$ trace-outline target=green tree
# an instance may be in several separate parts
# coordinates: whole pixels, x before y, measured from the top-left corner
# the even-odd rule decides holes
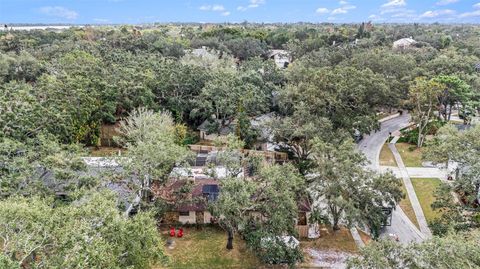
[[[306,108],[298,106],[295,112],[290,116],[274,118],[269,124],[269,126],[272,130],[275,141],[292,154],[293,159],[301,174],[305,175],[309,172],[313,165],[311,156],[313,148],[313,138],[320,137],[326,140],[330,139],[333,132],[331,123],[328,119],[320,117],[315,117],[308,112]]]
[[[339,229],[339,224],[343,222],[349,226],[360,224],[365,225],[369,227],[374,237],[378,237],[380,229],[385,221],[385,216],[381,209],[386,206],[394,207],[400,201],[402,194],[400,187],[400,181],[391,174],[375,174],[374,172],[363,170],[366,163],[365,157],[356,151],[353,143],[348,140],[341,143],[338,146],[323,142],[317,139],[315,142],[314,152],[312,156],[315,163],[315,167],[312,172],[310,187],[315,195],[315,199],[321,202],[319,210],[323,210],[332,222],[334,231]]]
[[[82,198],[81,202],[53,207],[50,199],[12,197],[6,200],[0,201],[0,232],[2,257],[9,257],[0,261],[24,268],[147,268],[163,259],[162,241],[157,231],[155,221],[149,213],[140,213],[134,217],[127,219],[122,216],[116,207],[116,201],[110,193],[102,192],[89,195]]]
[[[446,163],[447,169],[450,163],[454,163],[455,181],[451,184],[446,184],[435,194],[436,200],[432,207],[442,212],[441,217],[435,220],[432,227],[434,227],[433,232],[437,234],[444,234],[452,229],[457,231],[474,229],[480,226],[480,212],[475,206],[480,200],[480,154],[479,150],[480,146],[477,138],[480,133],[480,128],[477,126],[461,132],[451,125],[446,125],[440,129],[434,139],[429,145],[425,154],[425,158],[436,163]],[[462,199],[454,199],[457,197]]]
[[[83,188],[88,189],[97,186],[97,179],[84,174],[86,167],[84,163],[81,159],[81,150],[79,145],[61,145],[51,136],[40,135],[25,142],[21,142],[7,138],[0,138],[0,163],[2,163],[0,171],[0,199],[14,195],[18,195],[33,196],[31,195],[46,196],[53,195],[57,192],[62,193],[68,193]]]
[[[220,194],[218,199],[212,206],[212,213],[219,218],[219,223],[227,232],[228,236],[227,249],[233,248],[233,236],[235,232],[240,232],[250,238],[249,243],[253,248],[261,249],[261,237],[253,235],[249,227],[253,225],[256,231],[263,231],[261,234],[265,236],[267,231],[270,236],[280,236],[286,233],[291,234],[294,232],[295,222],[298,210],[298,199],[304,191],[304,183],[303,179],[292,166],[288,165],[280,166],[276,165],[270,166],[262,166],[254,178],[232,177],[220,180]]]
[[[187,158],[188,153],[187,149],[182,145],[175,144],[177,138],[174,124],[170,113],[166,112],[155,112],[143,108],[139,108],[131,113],[129,117],[122,121],[118,130],[121,135],[118,140],[127,152],[124,158],[120,158],[119,160],[126,171],[128,175],[136,177],[135,181],[140,198],[147,199],[151,193],[152,182],[157,181],[161,183],[165,182],[176,164]]]
[[[409,96],[409,101],[413,108],[412,118],[413,122],[417,125],[419,135],[418,136],[417,147],[422,147],[426,137],[428,131],[427,127],[430,121],[434,119],[434,110],[438,103],[438,98],[441,93],[445,88],[444,85],[433,80],[427,80],[424,78],[417,78],[410,87]]]
[[[464,108],[468,103],[468,102],[473,96],[472,92],[469,85],[462,80],[456,76],[439,76],[432,79],[436,82],[440,83],[444,85],[444,90],[440,93],[439,98],[439,102],[441,106],[439,113],[443,118],[444,121],[448,122],[450,119],[453,107],[458,104],[462,105]]]
[[[479,238],[478,232],[473,234],[452,234],[444,238],[435,237],[423,242],[405,246],[390,240],[383,240],[370,244],[361,250],[358,257],[351,258],[348,262],[348,268],[360,268],[365,269],[384,268],[388,269],[401,268],[424,268],[428,269],[465,268],[476,268],[480,266],[480,248],[477,242]]]

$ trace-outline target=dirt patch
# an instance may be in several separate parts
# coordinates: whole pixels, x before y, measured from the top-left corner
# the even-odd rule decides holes
[[[308,268],[308,266],[314,267],[327,268],[338,269],[342,269],[346,268],[346,262],[348,258],[354,256],[350,253],[337,251],[322,250],[310,248],[306,248],[305,252],[309,257],[309,264],[304,266],[304,268]]]

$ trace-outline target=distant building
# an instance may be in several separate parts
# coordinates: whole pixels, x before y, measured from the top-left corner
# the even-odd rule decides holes
[[[410,37],[411,38],[403,38],[398,40],[393,43],[393,48],[395,49],[399,49],[401,50],[410,48],[416,44],[417,44],[417,41],[416,41]]]
[[[480,72],[480,62],[475,65],[475,70],[478,72]]]
[[[219,59],[220,55],[221,54],[217,51],[213,49],[211,49],[205,46],[200,47],[202,48],[198,48],[190,50],[185,50],[186,55],[188,53],[189,53],[199,58],[206,60],[215,60]]]
[[[291,52],[289,52],[285,50],[280,50],[276,49],[278,50],[271,50],[268,55],[269,58],[274,60],[276,64],[279,68],[287,68],[290,63],[292,60],[290,53]]]

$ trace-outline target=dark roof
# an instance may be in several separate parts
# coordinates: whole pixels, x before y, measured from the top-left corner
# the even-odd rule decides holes
[[[184,196],[178,193],[185,187],[188,187],[191,181],[187,180],[176,180],[165,186],[157,186],[154,190],[156,196],[168,201],[174,206],[174,210],[179,212],[186,211],[204,211],[208,208],[207,199],[212,201],[218,197],[219,184],[217,180],[213,179],[196,179],[193,184],[189,193]],[[216,196],[212,194],[217,193]]]
[[[168,201],[174,205],[174,210],[178,212],[195,211],[206,211],[208,205],[207,201],[214,201],[217,199],[220,189],[218,180],[212,179],[198,179],[193,182],[193,187],[188,195],[187,199],[182,199],[180,196],[176,195],[181,189],[189,184],[189,180],[177,180],[172,182],[166,186],[154,188],[156,196]],[[311,212],[311,201],[306,195],[298,200],[297,204],[299,212]]]

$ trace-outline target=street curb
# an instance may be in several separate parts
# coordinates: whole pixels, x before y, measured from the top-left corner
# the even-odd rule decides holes
[[[382,123],[389,120],[399,117],[401,114],[399,113],[397,113],[386,117],[379,120],[377,121],[381,123]]]

